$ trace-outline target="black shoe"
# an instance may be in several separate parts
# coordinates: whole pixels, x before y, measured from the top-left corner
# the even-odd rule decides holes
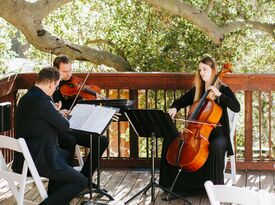
[[[183,192],[179,192],[181,193],[174,192],[178,195],[184,198],[187,197],[193,196],[196,195],[201,194],[201,190],[186,190]],[[179,199],[179,197],[172,194],[170,194],[168,193],[167,197],[166,197],[161,200],[166,201],[172,201],[178,199]]]
[[[180,198],[174,195],[170,194],[169,198],[168,196],[164,198],[161,199],[164,201],[172,201]]]

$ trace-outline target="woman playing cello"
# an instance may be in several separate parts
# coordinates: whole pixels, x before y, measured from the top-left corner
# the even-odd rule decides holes
[[[217,68],[214,60],[209,57],[205,57],[199,62],[198,69],[195,76],[195,86],[184,95],[178,99],[174,101],[168,112],[172,118],[173,118],[180,109],[191,105],[200,99],[204,92],[208,90],[210,91],[209,95],[222,109],[222,115],[219,122],[220,126],[216,126],[211,132],[209,139],[209,154],[207,159],[201,168],[194,172],[181,171],[172,191],[185,195],[194,194],[203,190],[205,180],[210,180],[215,184],[224,184],[224,179],[223,175],[225,154],[226,150],[231,155],[234,153],[230,142],[229,129],[229,123],[227,109],[228,108],[234,112],[240,112],[240,105],[231,89],[218,81],[214,87],[211,83],[217,73]],[[166,156],[169,146],[174,139],[164,139],[162,153],[160,172],[160,185],[166,187],[171,187],[178,172],[179,168],[168,163]]]

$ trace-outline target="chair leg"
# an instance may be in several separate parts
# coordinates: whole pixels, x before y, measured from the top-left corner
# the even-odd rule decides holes
[[[231,170],[232,184],[236,184],[236,168],[235,155],[231,155],[233,156],[230,156]]]

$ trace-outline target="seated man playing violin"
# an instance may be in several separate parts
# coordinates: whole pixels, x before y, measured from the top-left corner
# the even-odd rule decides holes
[[[70,59],[66,55],[62,55],[55,58],[53,64],[58,70],[60,75],[61,80],[59,85],[56,91],[54,92],[53,97],[57,109],[61,112],[63,116],[67,117],[69,115],[69,111],[75,99],[75,96],[67,96],[62,93],[61,90],[62,85],[68,84],[72,83],[69,81],[75,76],[72,76],[72,68]],[[59,133],[58,138],[60,147],[66,150],[70,153],[70,163],[72,167],[75,154],[75,145],[77,144],[85,147],[90,148],[90,139],[89,135],[69,130],[66,132]],[[98,163],[98,136],[93,135],[93,139],[92,156],[93,161],[92,168],[92,174],[96,170]],[[89,183],[90,173],[90,159],[89,161],[90,152],[82,168],[81,173],[87,177]],[[100,136],[100,158],[108,146],[110,140],[105,136]],[[76,102],[82,98],[81,96],[76,99]],[[93,184],[94,188],[97,185]]]

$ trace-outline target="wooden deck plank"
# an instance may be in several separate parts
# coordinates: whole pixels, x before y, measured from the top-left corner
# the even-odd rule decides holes
[[[146,186],[150,181],[151,174],[149,170],[144,172],[137,172],[129,170],[112,170],[108,169],[101,172],[101,187],[108,190],[108,193],[116,199],[116,201],[123,202],[127,201],[131,197]],[[274,171],[266,171],[262,172],[256,171],[237,171],[237,182],[235,186],[244,187],[250,190],[257,190],[261,189],[271,193],[275,194],[275,188]],[[0,205],[15,205],[16,203],[14,198],[9,190],[9,188],[6,182],[0,180],[0,188],[1,186],[0,195]],[[175,205],[184,204],[182,200],[175,200],[171,202],[167,202],[162,200],[166,195],[163,191],[156,187],[155,193],[156,199],[155,204],[160,205]],[[142,194],[132,200],[129,204],[132,205],[147,205],[151,204],[151,190],[149,189],[146,194]],[[34,184],[27,185],[27,191],[25,195],[25,199],[30,199],[35,202],[40,202],[41,200],[38,192]],[[202,194],[191,197],[186,198],[191,201],[193,205],[210,205],[208,198],[206,194]],[[88,196],[76,198],[69,204],[73,205],[78,205],[83,201],[88,199],[89,195]],[[108,204],[109,202],[105,196],[97,200],[99,201]],[[226,184],[230,184],[230,181],[225,181]],[[156,173],[156,179],[160,176]],[[46,188],[48,183],[44,183]],[[94,198],[97,196],[95,194]]]
[[[12,194],[8,185],[7,181],[6,181],[2,179],[0,182],[0,204],[8,198],[11,197]]]
[[[136,194],[138,192],[144,188],[150,181],[150,176],[152,175],[148,172],[143,172],[145,173],[140,173],[135,183],[132,188],[130,193],[125,197],[125,201],[126,201]],[[130,202],[129,205],[134,205],[141,204],[146,205],[144,204],[149,204],[147,199],[146,201],[146,198],[149,196],[147,192],[147,196],[146,194],[141,194],[139,195]],[[145,203],[146,202],[148,203]]]
[[[117,170],[112,169],[108,169],[110,170],[103,170],[101,171],[100,180],[100,188],[104,188],[105,186],[108,182],[115,172]],[[85,201],[90,199],[90,195],[88,194],[85,195],[80,197],[78,197],[73,199],[70,204],[72,205],[81,204],[81,202]],[[95,200],[97,197],[97,195],[95,194],[93,194],[93,198],[91,199]],[[95,177],[93,181],[96,183],[96,179]],[[95,175],[97,175],[96,172]],[[109,191],[108,189],[107,191]]]
[[[130,171],[128,171],[128,172],[122,183],[117,187],[117,189],[112,196],[116,199],[114,200],[123,201],[128,194],[132,189],[132,188],[134,185],[140,174],[136,172]]]
[[[162,190],[159,189],[161,188],[157,188],[157,192],[158,191],[156,195],[156,199],[155,204],[162,205],[169,205],[169,201],[167,201],[161,200],[167,196],[167,194]]]
[[[270,193],[275,194],[275,186],[274,171],[261,171],[260,174],[260,189]]]
[[[0,204],[7,205],[16,205],[16,201],[14,197],[13,196],[11,191],[9,191],[5,194],[4,198],[5,196],[5,200],[0,203]],[[35,189],[34,190],[35,186],[34,183],[29,184],[27,187],[26,185],[25,197],[29,192],[33,192]],[[9,189],[8,185],[7,186]]]
[[[199,205],[210,205],[210,202],[206,193],[202,193],[201,196]]]
[[[107,183],[103,186],[101,187],[107,190],[109,195],[113,196],[116,191],[121,183],[122,183],[126,176],[128,172],[128,170],[114,170],[114,173],[110,178]],[[102,198],[98,199],[98,196],[96,199],[97,201],[105,203],[109,203],[107,202],[109,201],[107,197],[103,196]]]
[[[40,203],[42,200],[37,188],[34,184],[33,187],[33,188],[25,194],[25,198],[31,201],[33,201],[37,203]],[[48,182],[43,182],[45,188],[47,191],[48,183]]]
[[[248,171],[247,174],[246,189],[250,190],[257,191],[260,189],[260,180],[259,173],[260,175],[259,171]]]
[[[236,184],[234,184],[234,186],[243,187],[247,186],[246,185],[247,177],[247,171],[243,171],[245,170],[241,171],[237,171],[236,176],[237,180],[236,178]]]

